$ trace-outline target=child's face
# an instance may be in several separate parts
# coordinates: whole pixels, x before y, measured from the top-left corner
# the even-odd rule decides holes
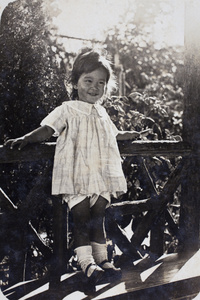
[[[83,73],[80,77],[76,86],[74,87],[78,89],[78,92],[79,100],[93,104],[103,96],[106,91],[107,79],[107,74],[104,68],[99,68],[89,73]]]

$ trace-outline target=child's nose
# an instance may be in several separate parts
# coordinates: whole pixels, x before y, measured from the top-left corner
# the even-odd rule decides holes
[[[98,83],[94,83],[93,86],[93,88],[98,89]]]

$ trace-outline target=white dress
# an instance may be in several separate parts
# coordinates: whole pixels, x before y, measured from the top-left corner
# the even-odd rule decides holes
[[[99,104],[92,104],[77,100],[75,101],[66,101],[50,113],[41,123],[42,126],[47,125],[54,129],[56,135],[58,135],[54,160],[53,176],[52,181],[52,194],[56,195],[60,194],[77,195],[87,195],[95,193],[99,195],[104,192],[108,192],[111,194],[121,194],[126,192],[127,186],[125,178],[122,170],[121,159],[116,139],[118,131],[104,108]]]

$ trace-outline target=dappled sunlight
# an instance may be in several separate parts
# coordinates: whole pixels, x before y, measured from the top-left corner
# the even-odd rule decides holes
[[[22,297],[17,300],[23,300],[30,299],[30,297],[36,296],[36,295],[40,297],[39,295],[44,292],[47,291],[48,291],[49,287],[49,283],[45,283],[47,284],[41,286],[33,291]]]
[[[153,274],[156,270],[158,268],[163,264],[161,263],[158,264],[144,271],[140,274],[141,280],[143,282],[145,282],[149,276],[153,275]]]
[[[79,291],[76,291],[72,293],[63,298],[62,300],[71,300],[75,299],[79,300],[87,298],[85,297],[87,296],[83,293]]]
[[[97,295],[94,299],[96,300],[99,299],[105,299],[109,297],[111,297],[116,294],[116,290],[118,295],[123,294],[127,292],[126,287],[126,286],[125,282],[121,282],[117,284],[106,291],[101,293],[98,297]]]
[[[180,269],[172,279],[171,282],[172,282],[183,279],[187,278],[191,278],[196,276],[200,276],[200,249],[199,251],[195,253],[192,257],[187,260],[186,262]]]

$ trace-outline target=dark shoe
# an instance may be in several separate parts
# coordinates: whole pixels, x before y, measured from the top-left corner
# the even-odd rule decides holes
[[[84,279],[83,285],[84,283],[84,288],[83,290],[85,294],[90,295],[95,293],[96,289],[96,284],[101,280],[104,275],[104,270],[100,268],[100,267],[96,265],[96,269],[93,272],[90,277],[87,276],[88,270],[90,267],[90,266],[94,265],[95,267],[95,264],[89,264],[86,269]]]
[[[104,270],[106,278],[112,280],[116,280],[121,278],[122,274],[122,272],[120,268],[116,268],[112,263],[106,260],[102,262],[99,266]]]

